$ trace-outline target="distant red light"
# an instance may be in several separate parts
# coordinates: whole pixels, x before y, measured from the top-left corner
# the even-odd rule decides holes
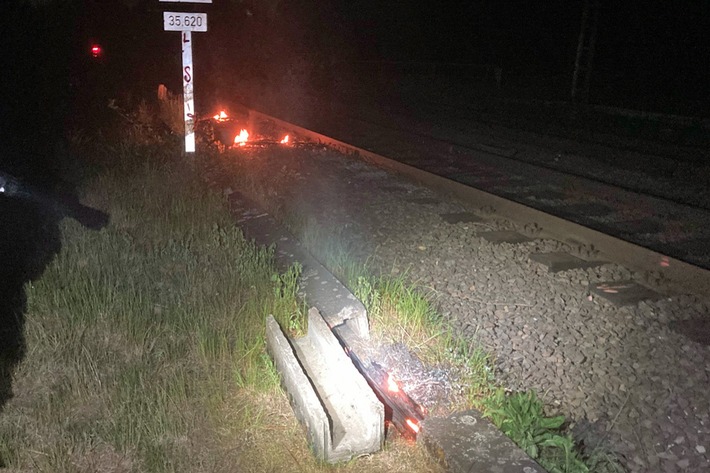
[[[90,49],[91,54],[93,58],[98,58],[103,55],[103,50],[101,46],[97,44],[93,44]]]

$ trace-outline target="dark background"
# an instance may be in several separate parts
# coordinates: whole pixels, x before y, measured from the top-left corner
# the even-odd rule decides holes
[[[221,101],[237,99],[258,104],[261,99],[304,105],[308,97],[320,96],[335,100],[357,88],[377,90],[378,82],[406,81],[408,76],[434,71],[436,79],[429,87],[453,81],[467,88],[490,84],[481,66],[498,66],[503,70],[501,94],[518,97],[568,100],[584,0],[509,1],[496,0],[423,3],[414,1],[214,0],[213,4],[160,3],[156,0],[18,0],[3,3],[2,19],[5,43],[2,49],[2,139],[8,148],[25,156],[12,165],[18,172],[50,153],[67,128],[85,125],[78,119],[104,111],[109,97],[129,101],[152,96],[161,82],[177,93],[181,90],[179,33],[162,31],[162,10],[190,10],[208,12],[210,31],[194,34],[195,86],[197,104],[206,112]],[[589,102],[649,111],[707,117],[710,103],[707,72],[710,68],[710,2],[701,0],[622,0],[601,2],[596,52],[591,79]],[[88,51],[94,41],[103,47],[103,57],[94,60]]]
[[[42,203],[0,195],[0,409],[12,394],[11,371],[23,354],[24,283],[38,277],[60,248],[59,215],[45,204],[61,194],[63,200],[78,203],[72,170],[76,165],[66,138],[82,131],[89,134],[116,121],[116,113],[106,106],[112,98],[128,111],[142,100],[154,103],[159,83],[176,93],[182,92],[180,34],[162,30],[162,12],[169,10],[203,11],[209,14],[209,33],[193,33],[197,114],[212,115],[218,107],[236,101],[287,116],[298,116],[300,111],[324,115],[348,108],[334,104],[417,105],[413,97],[438,94],[454,102],[482,99],[568,100],[584,0],[495,0],[442,2],[349,0],[345,1],[303,0],[215,0],[212,5],[161,3],[156,0],[8,0],[0,5],[0,175],[11,175],[47,198]],[[589,103],[665,113],[709,117],[710,0],[602,0]],[[89,50],[94,43],[103,47],[101,57],[93,58]],[[491,70],[502,71],[500,85],[491,80]]]

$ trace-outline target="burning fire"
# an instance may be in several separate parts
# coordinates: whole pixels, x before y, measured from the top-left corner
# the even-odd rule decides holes
[[[389,391],[394,392],[398,392],[401,390],[400,389],[396,381],[391,374],[388,374],[387,379],[387,384]]]
[[[407,425],[411,428],[414,433],[418,433],[420,429],[419,425],[413,420],[409,418],[407,418],[406,421]]]
[[[240,146],[244,146],[248,140],[249,136],[249,132],[245,129],[241,129],[240,133],[236,136],[235,135],[234,143]]]
[[[213,116],[213,120],[214,119],[217,121],[223,121],[228,119],[229,117],[223,109],[222,111],[221,111],[217,114]]]
[[[236,146],[245,146],[249,140],[250,134],[247,129],[243,129],[234,137],[233,144]],[[221,111],[213,116],[211,118],[217,122],[225,122],[233,120],[225,110],[221,110]],[[286,135],[277,143],[284,145],[290,144],[290,135]],[[268,140],[261,141],[257,140],[255,144],[266,143],[275,143],[275,141],[266,141]],[[228,140],[228,136],[223,138]],[[229,133],[225,128],[225,132]]]

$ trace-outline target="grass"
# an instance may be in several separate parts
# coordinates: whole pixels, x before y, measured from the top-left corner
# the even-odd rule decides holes
[[[318,240],[312,227],[308,238],[310,250],[319,256],[351,289],[368,311],[372,330],[387,341],[404,343],[427,363],[437,363],[452,366],[458,377],[458,383],[463,389],[448,408],[453,409],[477,408],[532,458],[537,461],[550,473],[618,473],[623,471],[616,458],[604,449],[583,453],[570,434],[564,432],[565,416],[546,417],[542,402],[533,391],[506,394],[505,390],[496,382],[492,368],[492,356],[474,341],[457,336],[447,322],[440,317],[433,304],[416,285],[409,282],[406,273],[395,276],[386,275],[372,276],[366,264],[358,263],[349,258],[345,249],[338,251],[336,245],[313,245]],[[334,241],[331,234],[319,241]]]
[[[406,273],[396,276],[382,275],[373,277],[365,264],[354,262],[346,256],[344,251],[339,255],[331,245],[326,253],[320,254],[366,306],[373,331],[389,341],[404,343],[426,363],[447,365],[456,372],[461,389],[447,409],[460,410],[477,408],[532,458],[536,460],[550,473],[620,473],[624,471],[615,456],[602,447],[586,453],[564,429],[565,417],[561,415],[550,417],[546,416],[543,404],[534,392],[508,393],[496,382],[492,369],[493,359],[476,341],[457,336],[452,327],[438,315],[433,302],[414,284],[408,280]],[[317,247],[311,247],[312,251],[318,253]]]
[[[227,386],[244,386],[249,379],[255,389],[275,389],[278,380],[264,355],[254,345],[262,336],[264,313],[277,311],[284,303],[272,292],[273,267],[269,251],[252,247],[229,222],[228,215],[211,210],[222,206],[216,195],[199,194],[193,180],[164,169],[144,166],[138,175],[106,174],[94,181],[87,193],[96,205],[108,209],[114,223],[99,233],[88,232],[75,222],[67,220],[63,226],[63,249],[39,281],[26,289],[28,299],[26,337],[29,350],[16,376],[16,399],[22,400],[23,387],[33,379],[45,381],[41,398],[32,397],[28,409],[13,410],[14,402],[9,404],[7,415],[23,421],[13,425],[3,422],[3,440],[33,431],[49,444],[33,449],[14,449],[3,452],[4,461],[56,471],[73,463],[70,446],[77,443],[79,457],[89,455],[86,435],[103,447],[130,457],[130,464],[151,471],[167,471],[165,465],[175,461],[175,470],[194,469],[189,457],[181,458],[181,443],[198,429],[206,429],[214,421],[213,406],[228,395]]]
[[[254,180],[243,171],[240,186],[285,223],[306,247],[347,286],[366,307],[372,332],[386,341],[403,343],[427,363],[447,365],[457,374],[457,383],[461,388],[448,409],[478,408],[529,455],[552,473],[619,472],[623,470],[614,456],[603,450],[584,452],[564,430],[565,416],[546,417],[541,402],[533,392],[507,394],[496,381],[492,371],[493,357],[474,341],[458,336],[453,329],[437,312],[434,301],[404,273],[394,276],[376,271],[369,267],[367,262],[357,261],[352,258],[349,249],[339,243],[347,239],[340,232],[345,231],[321,226],[311,218],[291,212],[280,202],[271,202],[269,198],[273,193],[266,184]]]
[[[155,140],[143,127],[131,126],[106,144],[81,135],[80,148],[89,152],[92,166],[83,190],[85,203],[111,213],[111,225],[96,233],[70,220],[62,224],[62,250],[38,281],[28,286],[25,330],[27,351],[13,376],[14,399],[7,403],[0,419],[0,464],[11,468],[44,471],[240,471],[251,472],[284,471],[439,471],[422,450],[394,437],[388,440],[384,452],[334,467],[318,464],[309,453],[301,427],[296,422],[264,346],[264,317],[273,314],[293,336],[305,332],[305,309],[296,296],[300,267],[296,265],[281,273],[273,265],[273,251],[246,241],[233,223],[222,196],[207,189],[197,174],[195,163],[179,156],[179,141]],[[620,471],[613,458],[601,451],[583,455],[562,429],[564,418],[545,416],[540,402],[533,393],[505,395],[493,378],[491,357],[473,341],[458,337],[437,312],[434,304],[404,273],[394,277],[374,271],[367,263],[353,260],[338,235],[280,207],[281,216],[309,248],[367,305],[374,334],[406,345],[428,363],[446,364],[456,371],[461,389],[451,408],[478,407],[551,472]],[[241,188],[262,197],[269,194],[262,184],[246,180]]]
[[[494,393],[497,388],[492,371],[493,359],[475,340],[469,340],[455,335],[454,330],[438,313],[435,303],[423,290],[410,280],[406,271],[397,275],[385,274],[370,267],[368,262],[357,261],[351,257],[349,249],[342,246],[341,242],[345,240],[337,231],[320,227],[312,220],[296,215],[286,215],[285,219],[288,225],[308,249],[346,285],[366,307],[372,332],[390,343],[403,343],[426,363],[446,365],[456,370],[462,390],[449,407],[457,408],[482,407],[483,400]],[[255,188],[254,184],[246,187]]]
[[[382,453],[333,467],[318,464],[309,452],[302,429],[295,420],[265,348],[264,318],[272,313],[286,329],[303,331],[302,306],[295,296],[299,268],[295,266],[280,274],[273,265],[273,251],[247,242],[234,224],[221,195],[209,190],[196,175],[189,160],[179,157],[179,141],[156,141],[136,126],[108,145],[82,138],[81,144],[93,166],[82,191],[84,203],[110,213],[111,224],[100,231],[90,231],[71,219],[62,221],[62,249],[38,280],[26,286],[27,304],[24,329],[27,351],[12,376],[13,396],[0,414],[0,465],[16,470],[63,472],[151,472],[388,471],[438,471],[420,449],[394,438]]]

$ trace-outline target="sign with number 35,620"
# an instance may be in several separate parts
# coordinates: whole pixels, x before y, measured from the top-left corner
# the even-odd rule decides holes
[[[205,13],[168,12],[163,12],[164,22],[164,31],[184,31],[207,32],[207,14]]]

